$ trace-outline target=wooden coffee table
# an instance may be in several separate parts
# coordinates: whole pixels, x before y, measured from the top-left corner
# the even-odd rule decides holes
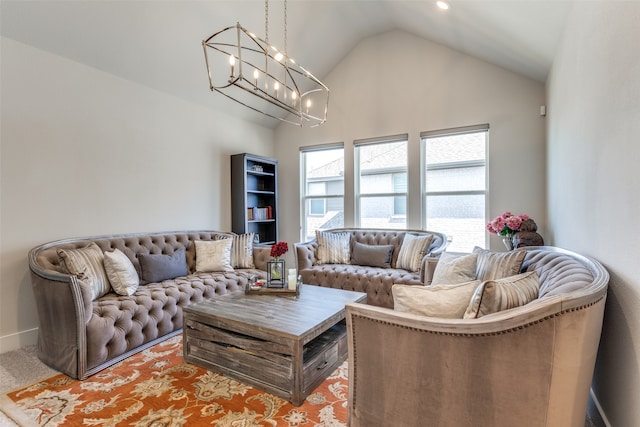
[[[347,302],[366,302],[366,294],[362,293],[302,284],[299,295],[259,295],[236,292],[187,306],[184,311],[183,347],[185,361],[238,380],[283,398],[297,406],[347,358],[347,340],[344,308]]]

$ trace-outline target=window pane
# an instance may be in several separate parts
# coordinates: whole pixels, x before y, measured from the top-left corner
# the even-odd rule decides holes
[[[443,232],[453,239],[446,251],[457,252],[471,252],[474,246],[484,247],[486,235],[485,226],[485,195],[437,196],[427,196],[427,214],[426,229],[436,231]]]
[[[362,197],[360,200],[360,226],[366,228],[406,228],[406,217],[403,215],[394,215],[394,209],[397,203],[403,205],[406,212],[406,196],[390,196],[388,197]]]
[[[344,227],[344,202],[343,198],[325,198],[323,199],[310,199],[311,203],[322,202],[325,207],[326,205],[326,211],[321,215],[315,215],[309,212],[306,216],[305,227],[306,233],[304,237],[305,242],[315,237],[315,230],[320,229],[340,228]]]
[[[452,240],[447,250],[455,252],[471,252],[474,246],[485,247],[486,243],[485,219],[486,181],[487,168],[485,163],[487,131],[483,130],[478,132],[428,137],[424,139],[425,156],[424,161],[426,168],[424,201],[426,214],[425,225],[427,229],[446,233]],[[446,194],[438,195],[439,192],[456,194]]]
[[[301,234],[301,239],[307,241],[314,237],[316,229],[323,229],[344,227],[344,149],[341,147],[306,151],[301,152],[302,168],[302,182],[301,187],[304,210],[304,216]],[[335,196],[333,197],[318,197],[316,196]]]
[[[480,160],[484,160],[486,151],[485,142],[486,131],[481,132],[441,136],[442,137],[430,137],[426,146],[426,157],[427,165],[431,165],[444,163]]]
[[[358,152],[360,177],[359,178],[359,184],[360,194],[391,193],[395,191],[394,186],[394,175],[400,171],[406,174],[407,164],[407,141],[399,141],[360,146],[356,147]]]
[[[304,173],[305,180],[309,193],[306,195],[316,195],[320,194],[335,195],[344,195],[344,151],[342,147],[336,149],[332,149],[303,152],[305,169]],[[322,193],[311,192],[316,188],[322,188]]]
[[[466,167],[446,169],[427,170],[427,192],[458,191],[484,191],[486,187],[485,182],[485,166],[476,166],[472,167]]]

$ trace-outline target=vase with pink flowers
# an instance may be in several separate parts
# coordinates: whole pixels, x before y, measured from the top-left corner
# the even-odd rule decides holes
[[[486,228],[488,232],[498,235],[503,236],[503,242],[508,250],[514,249],[513,237],[521,228],[523,221],[530,219],[528,215],[525,214],[515,215],[508,211],[507,211],[496,217],[491,221],[487,223]]]

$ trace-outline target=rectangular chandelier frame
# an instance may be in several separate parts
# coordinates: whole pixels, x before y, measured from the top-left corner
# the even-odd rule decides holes
[[[211,91],[217,92],[253,110],[273,118],[302,127],[306,126],[313,127],[326,122],[330,89],[311,73],[275,47],[238,24],[219,30],[202,42]],[[269,106],[275,106],[294,116],[294,120],[287,115],[283,117],[277,116]]]

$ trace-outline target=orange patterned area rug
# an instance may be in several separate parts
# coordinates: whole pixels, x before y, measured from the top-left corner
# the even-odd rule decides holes
[[[0,397],[0,408],[21,426],[196,426],[204,425],[253,427],[251,426],[346,426],[348,385],[346,361],[298,407],[278,397],[182,361],[182,336],[177,336],[137,354],[83,381],[79,381],[62,374],[24,388],[18,389]]]

